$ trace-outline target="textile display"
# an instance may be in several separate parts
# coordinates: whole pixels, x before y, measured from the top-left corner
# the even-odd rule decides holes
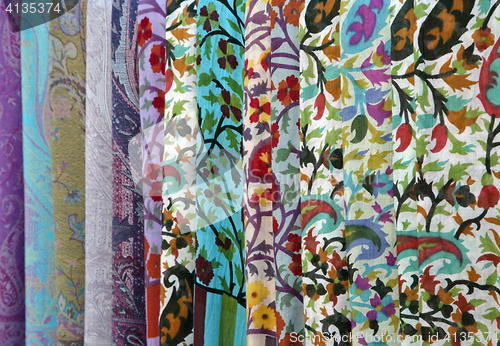
[[[52,21],[14,33],[6,16],[14,9],[9,1],[0,6],[0,211],[0,345],[90,345],[193,346],[212,345],[286,346],[290,345],[379,346],[383,345],[500,346],[500,95],[500,0],[399,0],[82,0]]]

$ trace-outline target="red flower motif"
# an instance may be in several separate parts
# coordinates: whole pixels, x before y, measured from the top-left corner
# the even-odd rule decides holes
[[[242,113],[241,109],[238,108],[231,105],[231,96],[230,92],[226,90],[222,90],[221,94],[223,98],[223,101],[227,104],[221,105],[221,111],[224,117],[229,118],[230,118],[230,113],[232,112],[238,122],[242,119]]]
[[[216,10],[215,10],[210,13],[209,14],[207,6],[203,6],[200,10],[200,16],[203,17],[207,17],[203,25],[203,29],[207,32],[211,31],[212,29],[212,24],[213,24],[217,25],[218,19],[219,21],[219,16]],[[215,23],[211,23],[212,20]]]
[[[211,262],[207,261],[206,259],[201,256],[198,256],[196,260],[196,273],[198,277],[199,280],[205,285],[209,285],[214,276],[214,274]]]
[[[487,209],[492,208],[496,206],[500,198],[500,194],[498,188],[493,185],[487,185],[482,188],[478,198],[478,205],[480,208]]]
[[[261,120],[261,122],[268,122],[270,118],[271,106],[270,102],[268,100],[266,96],[259,98],[252,98],[250,101],[251,112],[250,119],[251,123],[255,123]]]
[[[488,27],[484,30],[480,27],[473,33],[472,37],[480,53],[481,52],[482,52],[495,43],[495,36],[491,33],[491,29]]]
[[[156,73],[160,73],[161,72],[164,76],[165,74],[166,62],[166,50],[164,46],[157,45],[153,45],[149,61],[151,65],[152,69],[152,71]]]
[[[149,40],[152,36],[152,25],[148,17],[144,17],[141,21],[138,26],[138,43],[140,47],[142,47],[148,39]]]
[[[152,279],[160,279],[161,275],[160,270],[160,264],[161,256],[158,254],[154,254],[150,253],[149,259],[147,263],[147,270],[149,274]]]
[[[149,192],[149,195],[154,202],[161,202],[162,200],[162,181],[155,181],[151,184],[151,188]]]
[[[279,83],[277,96],[283,106],[287,106],[293,102],[298,102],[300,95],[300,86],[298,78],[292,75]]]
[[[295,254],[292,259],[292,263],[289,264],[289,268],[295,276],[301,276],[302,274],[301,261],[301,257],[300,253],[296,254]]]
[[[279,142],[280,135],[278,123],[273,123],[271,127],[272,141],[272,147],[275,148],[276,148]]]
[[[164,114],[165,106],[165,92],[161,91],[158,91],[158,96],[153,99],[153,106],[157,109],[159,113],[163,115]]]
[[[262,178],[266,179],[266,178],[270,179],[272,175],[270,171],[271,165],[271,145],[266,145],[259,149],[255,155],[251,160],[250,165],[250,170],[252,177],[257,178]]]
[[[288,241],[286,244],[286,248],[291,251],[294,252],[299,252],[301,248],[301,238],[298,234],[290,233],[288,236]]]
[[[229,237],[226,237],[224,243],[218,236],[216,239],[216,244],[217,246],[222,248],[225,251],[229,250],[231,246],[232,243]]]
[[[236,58],[235,55],[227,55],[227,51],[228,45],[227,41],[223,39],[220,39],[218,45],[218,46],[220,50],[224,56],[220,57],[217,61],[221,69],[226,69],[226,63],[228,63],[233,70],[237,67],[238,63]]]

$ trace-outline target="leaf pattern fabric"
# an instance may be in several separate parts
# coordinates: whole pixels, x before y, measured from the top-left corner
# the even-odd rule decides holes
[[[167,3],[166,32],[166,47],[164,145],[162,200],[161,283],[160,292],[160,345],[193,345],[194,339],[195,244],[196,220],[196,174],[197,140],[199,133],[196,98],[197,94],[196,69],[196,1],[174,2]]]
[[[245,237],[243,225],[242,201],[243,195],[241,144],[242,140],[244,57],[244,23],[245,3],[241,1],[201,1],[197,2],[196,56],[198,120],[200,135],[197,139],[196,178],[196,248],[195,269],[196,273],[195,294],[194,345],[213,344],[236,345],[244,342],[246,314],[245,283]]]
[[[138,6],[138,54],[137,58],[139,66],[139,95],[142,141],[142,177],[144,208],[144,235],[145,247],[144,260],[146,264],[145,271],[145,280],[146,320],[148,345],[159,345],[159,337],[160,291],[162,210],[162,167],[164,143],[164,124],[166,52],[165,41],[166,1],[140,0]]]

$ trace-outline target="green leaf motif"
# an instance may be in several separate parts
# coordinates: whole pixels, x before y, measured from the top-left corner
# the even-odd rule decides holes
[[[378,251],[380,251],[382,245],[380,237],[373,230],[366,226],[362,225],[346,225],[345,229],[346,239],[346,244],[349,246],[353,242],[358,239],[367,239],[369,240],[378,247]]]
[[[367,133],[368,127],[368,121],[365,115],[361,114],[356,117],[352,122],[351,127],[351,133],[355,131],[356,133],[354,137],[351,141],[351,143],[356,144],[361,142],[365,137]]]

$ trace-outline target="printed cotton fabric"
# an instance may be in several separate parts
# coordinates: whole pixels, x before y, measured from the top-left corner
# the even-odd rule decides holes
[[[166,52],[165,45],[166,1],[140,0],[138,7],[138,49],[140,113],[142,133],[142,176],[144,207],[144,260],[146,264],[145,273],[145,291],[148,345],[159,345],[159,334],[161,258],[162,206],[162,187],[163,179],[162,168],[164,141],[165,88]]]

